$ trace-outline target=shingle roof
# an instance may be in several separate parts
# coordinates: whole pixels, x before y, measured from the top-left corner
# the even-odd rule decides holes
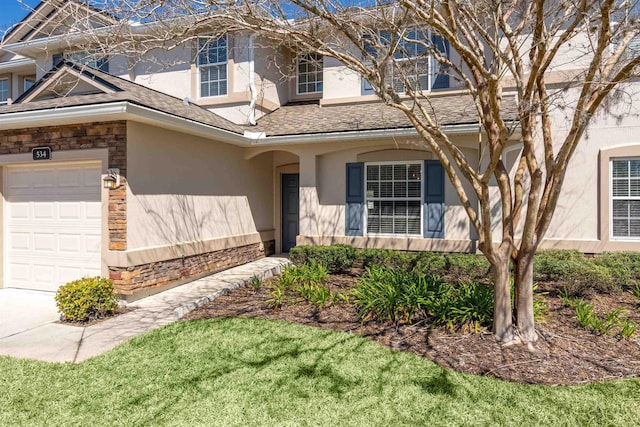
[[[40,80],[37,85],[33,87],[10,105],[0,106],[0,115],[10,113],[52,109],[75,106],[103,104],[122,101],[126,101],[183,118],[239,134],[243,134],[243,128],[228,120],[195,104],[186,104],[180,99],[112,75],[91,67],[78,65],[68,61],[60,64]],[[72,68],[100,84],[108,86],[116,92],[112,93],[97,93],[77,95],[71,94],[62,97],[25,102],[21,101],[39,86],[46,85],[48,80],[52,78],[58,70],[65,67]]]
[[[323,106],[316,104],[286,105],[259,119],[257,126],[251,128],[252,131],[263,132],[268,136],[275,136],[354,131],[411,128],[411,124],[404,114],[400,110],[388,106],[381,102],[375,102],[341,105]],[[435,115],[442,125],[453,125],[478,123],[477,111],[470,95],[462,94],[451,94],[453,95],[435,96],[429,98]],[[515,98],[511,97],[505,97],[502,104],[503,110],[503,120],[513,120],[517,119]]]

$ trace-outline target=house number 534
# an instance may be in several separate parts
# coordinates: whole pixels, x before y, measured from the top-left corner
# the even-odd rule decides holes
[[[35,147],[37,148],[33,148],[32,153],[33,160],[50,160],[51,158],[51,149],[48,147]]]

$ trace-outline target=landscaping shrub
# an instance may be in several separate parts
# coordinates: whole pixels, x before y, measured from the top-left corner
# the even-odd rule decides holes
[[[352,267],[356,258],[357,249],[348,245],[334,245],[332,246],[300,246],[292,248],[290,252],[290,259],[296,265],[302,265],[309,264],[314,261],[325,266],[330,273],[344,273],[349,271]]]
[[[616,280],[620,285],[628,288],[632,288],[640,282],[640,252],[606,252],[599,255],[593,259],[593,263],[609,269]]]
[[[448,255],[437,252],[420,252],[415,255],[415,260],[413,268],[418,272],[432,274],[440,276],[444,275],[446,273],[448,264],[447,259]]]
[[[367,268],[365,273],[358,281],[352,295],[352,300],[358,309],[360,318],[364,320],[369,317],[384,321],[396,322],[402,318],[409,324],[417,312],[423,310],[428,301],[434,298],[444,284],[437,276],[420,274],[412,270],[398,269],[380,265]]]
[[[446,270],[447,274],[452,276],[458,280],[469,280],[486,278],[491,276],[491,270],[489,262],[483,255],[469,254],[449,254],[446,258]]]
[[[570,250],[545,250],[537,253],[534,259],[534,275],[537,280],[549,280],[556,281],[564,292],[571,297],[587,297],[596,293],[616,293],[622,290],[619,279],[614,275],[613,270],[603,263],[598,264],[594,260],[586,258],[581,252]]]
[[[118,300],[115,294],[112,281],[101,277],[95,277],[91,278],[85,278],[67,283],[59,288],[56,294],[55,299],[59,313],[61,313],[64,320],[76,322],[95,320],[101,318],[114,314],[118,306]]]
[[[493,316],[494,302],[494,292],[493,287],[490,287],[476,281],[463,282],[451,293],[451,297],[447,322],[449,325],[453,324],[462,325],[472,325],[477,333],[479,326],[487,326],[491,324]]]

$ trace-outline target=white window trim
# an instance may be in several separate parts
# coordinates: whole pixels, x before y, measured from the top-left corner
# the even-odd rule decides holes
[[[363,235],[373,237],[401,237],[422,238],[424,235],[424,193],[423,189],[424,185],[424,161],[381,161],[377,162],[364,162],[364,204]],[[420,234],[411,234],[407,233],[403,234],[393,233],[368,233],[368,206],[369,198],[367,195],[367,185],[368,181],[367,176],[367,166],[372,165],[395,165],[393,164],[412,165],[419,165],[420,167],[420,212]],[[408,197],[404,198],[382,198],[378,197],[371,200],[405,200],[414,201],[417,199]]]
[[[614,200],[640,200],[640,196],[627,196],[625,197],[613,195],[613,184],[614,180],[613,173],[613,161],[621,161],[640,160],[640,157],[630,156],[632,157],[613,157],[609,159],[609,180],[608,184],[609,188],[609,241],[640,241],[640,236],[614,236],[613,229],[614,218],[613,213],[613,204]]]
[[[226,34],[214,39],[217,40],[223,37],[226,38],[226,56],[224,62],[212,63],[201,65],[199,61],[200,47],[199,49],[200,39],[213,40],[213,37],[199,37],[196,39],[197,47],[196,61],[197,75],[197,99],[209,99],[227,97],[230,91],[229,85],[230,81],[229,74],[229,36]],[[201,77],[200,69],[216,66],[220,66],[224,65],[226,69],[226,93],[224,94],[209,96],[202,96]]]
[[[306,56],[297,59],[296,64],[296,95],[301,96],[317,94],[322,94],[324,89],[324,59],[321,55],[315,55],[319,57],[321,62],[320,67],[320,73],[323,77],[322,81],[320,82],[322,85],[322,90],[317,90],[313,92],[299,92],[300,86],[299,78],[300,76],[299,68],[300,64],[300,61],[304,59],[308,55],[304,55]],[[317,86],[318,82],[317,80],[313,82]],[[308,80],[305,84],[309,84]],[[310,73],[306,73],[307,75]]]
[[[0,78],[0,82],[6,81],[7,83],[7,99],[5,100],[0,100],[0,105],[4,105],[8,103],[8,100],[10,96],[10,93],[11,87],[9,78]]]

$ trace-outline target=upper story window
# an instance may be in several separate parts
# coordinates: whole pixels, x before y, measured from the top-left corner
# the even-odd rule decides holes
[[[9,97],[9,80],[6,78],[2,79],[0,79],[0,104],[6,103]]]
[[[410,85],[413,91],[427,91],[449,87],[449,78],[445,68],[428,52],[435,50],[439,52],[445,57],[449,58],[449,42],[438,35],[416,29],[409,29],[401,40],[395,41],[391,33],[383,31],[378,32],[375,40],[371,37],[365,37],[372,42],[365,44],[366,52],[375,57],[381,57],[387,53],[388,46],[396,45],[392,61],[387,72],[387,82],[397,93],[403,93],[407,91],[406,83]],[[362,88],[362,94],[368,94],[375,93],[370,83],[363,79]]]
[[[297,94],[304,94],[321,93],[323,89],[323,60],[322,56],[314,54],[307,54],[298,59],[297,70]]]
[[[36,78],[32,76],[28,76],[30,77],[24,77],[23,82],[23,89],[25,92],[35,85],[36,82]]]
[[[366,228],[368,234],[418,235],[422,235],[422,163],[412,163],[398,163],[366,164],[366,219],[367,223]]]
[[[68,52],[53,54],[52,61],[54,66],[63,59],[95,68],[102,70],[100,71],[108,72],[108,59],[105,57],[98,57],[97,52],[85,51],[76,51],[74,52]]]
[[[640,158],[629,158],[625,159],[611,159],[611,236],[614,238],[640,238]]]
[[[228,56],[228,43],[227,36],[225,35],[216,39],[212,38],[198,38],[198,45],[197,65],[199,70],[199,97],[210,97],[227,95],[228,91],[228,74],[227,70]]]

